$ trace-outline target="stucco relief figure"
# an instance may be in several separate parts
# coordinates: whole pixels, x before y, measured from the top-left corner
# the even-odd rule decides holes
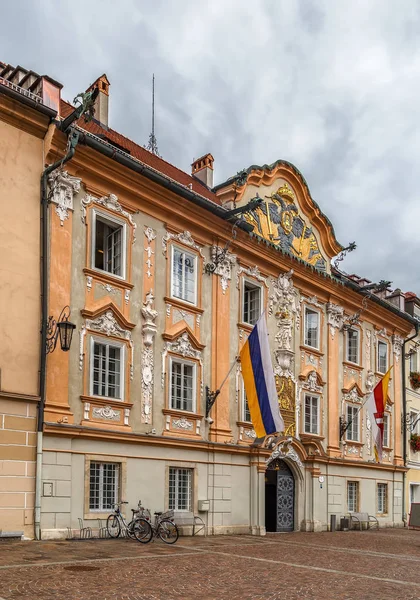
[[[286,310],[276,312],[277,324],[279,328],[279,332],[276,334],[275,339],[278,345],[278,348],[282,349],[291,350],[292,338],[292,328],[293,322],[291,314]]]
[[[265,201],[245,217],[254,227],[261,236],[280,246],[282,250],[286,251],[312,265],[322,270],[326,270],[326,262],[321,254],[319,246],[312,228],[307,226],[299,213],[299,209],[296,203],[293,192],[286,182],[277,191],[266,197]]]

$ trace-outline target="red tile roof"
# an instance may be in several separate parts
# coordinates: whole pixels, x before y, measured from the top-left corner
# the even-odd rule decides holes
[[[132,156],[149,166],[180,184],[189,187],[195,192],[205,197],[219,205],[221,204],[220,199],[202,183],[195,178],[162,159],[111,128],[105,128],[98,122],[94,120],[87,123],[81,118],[77,123],[79,127],[95,135],[100,137],[111,144],[115,143],[117,147],[127,152]],[[74,109],[73,105],[61,100],[60,114],[65,119]]]

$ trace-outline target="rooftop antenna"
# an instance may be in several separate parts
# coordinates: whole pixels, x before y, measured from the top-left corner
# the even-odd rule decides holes
[[[155,78],[153,73],[152,84],[152,129],[150,134],[148,143],[146,149],[159,157],[161,157],[158,150],[157,140],[156,140],[154,128],[155,112]]]

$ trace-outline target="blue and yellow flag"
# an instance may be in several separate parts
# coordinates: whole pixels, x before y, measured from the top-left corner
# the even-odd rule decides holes
[[[263,437],[270,434],[284,431],[284,422],[280,413],[268,338],[268,334],[266,321],[264,313],[258,320],[243,347],[240,354],[244,384],[251,418],[257,437]]]

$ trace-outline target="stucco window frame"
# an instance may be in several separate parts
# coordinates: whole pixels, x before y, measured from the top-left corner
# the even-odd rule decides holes
[[[168,295],[170,299],[190,307],[201,307],[201,291],[199,283],[199,273],[201,273],[201,264],[202,260],[198,252],[191,248],[180,243],[175,243],[173,242],[168,244],[169,256],[170,257],[169,268]],[[195,278],[194,285],[194,300],[193,302],[186,299],[175,296],[173,292],[174,282],[173,274],[174,258],[174,254],[175,248],[186,254],[188,254],[194,257],[194,274]]]
[[[184,415],[193,414],[197,414],[197,393],[199,380],[198,378],[202,376],[199,370],[201,367],[198,360],[193,358],[187,359],[179,355],[170,353],[172,354],[168,354],[168,378],[167,383],[168,387],[167,400],[167,406],[169,410]],[[178,363],[187,364],[193,366],[193,383],[192,406],[192,411],[172,407],[172,365],[174,362]]]
[[[377,342],[375,361],[376,373],[383,376],[387,371],[389,368],[390,362],[390,358],[389,345],[388,341],[382,338],[379,338]],[[383,371],[379,370],[379,349],[381,344],[383,344],[386,348],[386,366],[385,371]]]
[[[90,256],[89,265],[91,269],[97,273],[103,274],[120,281],[127,281],[127,258],[128,254],[127,249],[127,223],[124,219],[120,218],[100,209],[93,207],[91,210],[91,233]],[[122,274],[118,275],[95,266],[95,255],[96,233],[96,223],[98,218],[106,223],[108,222],[113,225],[119,225],[122,229],[122,238],[121,242],[122,252],[122,258],[121,262],[122,266]]]
[[[83,518],[86,520],[94,520],[93,526],[97,526],[98,519],[107,519],[111,511],[109,510],[103,512],[90,509],[90,466],[91,462],[120,464],[119,483],[119,496],[118,501],[126,497],[127,483],[127,458],[122,456],[117,457],[112,455],[85,455],[84,482],[84,513]],[[122,505],[121,510],[124,514],[124,507],[128,505]]]
[[[345,410],[345,420],[347,423],[348,411],[348,407],[355,408],[358,410],[357,415],[357,432],[358,434],[357,439],[351,439],[348,437],[349,429],[348,427],[345,434],[345,441],[351,444],[358,444],[363,445],[361,437],[361,422],[362,410],[360,406],[351,402],[345,402],[344,406]]]
[[[361,347],[362,333],[360,328],[356,326],[352,326],[345,331],[345,358],[344,362],[352,366],[361,367],[361,355],[362,357]],[[357,332],[357,362],[350,360],[349,355],[349,337],[348,335],[349,331],[353,331]]]
[[[322,343],[321,339],[322,337],[322,315],[320,310],[315,307],[304,304],[303,307],[303,329],[302,334],[303,340],[303,347],[322,354],[321,346],[322,348]],[[312,346],[306,343],[306,325],[307,311],[318,314],[317,335],[317,346]]]
[[[245,320],[244,307],[245,309],[245,286],[247,283],[256,289],[259,289],[260,294],[259,298],[260,304],[259,317],[261,316],[264,310],[265,302],[264,285],[260,282],[253,278],[248,276],[241,276],[240,295],[240,323],[241,323],[252,329],[254,327],[255,323],[252,324]]]
[[[322,408],[321,404],[322,400],[322,395],[318,393],[305,390],[303,392],[303,399],[302,422],[302,428],[301,433],[306,436],[318,437],[322,437],[322,422],[321,418]],[[317,433],[307,432],[305,429],[306,403],[306,396],[317,399]]]
[[[127,347],[127,342],[114,338],[91,334],[88,339],[89,349],[89,370],[88,372],[89,376],[88,389],[89,397],[95,399],[114,402],[123,403],[125,402],[126,383],[126,376],[127,365],[126,361]],[[93,395],[93,376],[94,354],[94,342],[111,346],[117,347],[121,349],[120,364],[120,398],[115,398],[107,396]]]

